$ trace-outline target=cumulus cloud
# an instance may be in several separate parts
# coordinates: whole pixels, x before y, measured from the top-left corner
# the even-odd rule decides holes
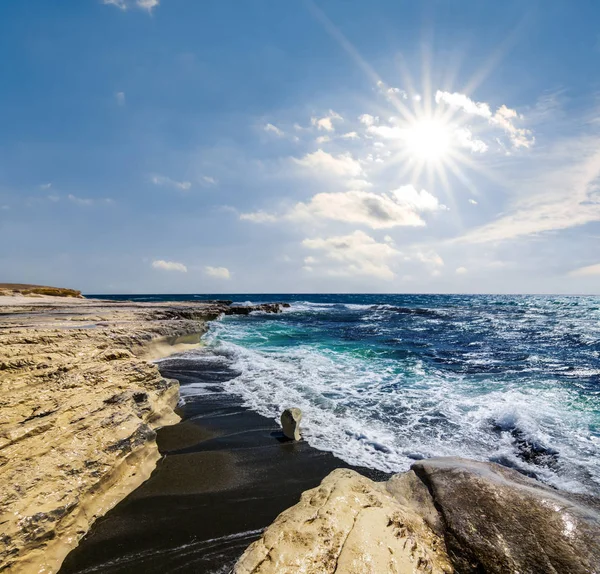
[[[476,102],[472,100],[464,94],[458,93],[453,93],[437,90],[435,97],[436,104],[442,102],[452,107],[460,109],[469,114],[481,117],[487,120],[490,125],[497,126],[504,130],[509,137],[513,146],[529,148],[534,144],[535,140],[530,130],[516,127],[513,122],[516,120],[522,120],[523,116],[518,114],[516,110],[508,108],[504,103],[493,114],[489,105],[484,102]]]
[[[330,109],[329,112],[326,116],[320,118],[316,117],[311,117],[311,125],[317,127],[318,130],[322,130],[332,132],[335,130],[334,121],[343,121],[342,116]]]
[[[206,274],[217,279],[228,280],[231,278],[231,274],[229,270],[225,267],[221,267],[205,266],[204,270]]]
[[[455,273],[458,275],[462,275],[467,273],[467,268],[463,266],[456,268]]]
[[[468,202],[473,205],[478,205],[478,202],[475,200],[471,198],[467,200],[469,201]]]
[[[600,263],[594,264],[576,269],[569,272],[569,275],[573,277],[581,277],[600,276]]]
[[[407,185],[383,194],[357,190],[335,193],[318,193],[307,203],[298,203],[290,213],[289,217],[298,219],[315,218],[329,219],[351,223],[362,223],[374,229],[387,228],[398,226],[424,226],[425,222],[419,213],[436,211],[444,208],[435,196],[424,190],[418,191],[411,185]]]
[[[305,248],[319,252],[329,262],[327,266],[328,273],[332,275],[366,275],[385,280],[393,279],[395,275],[390,266],[391,261],[398,255],[397,251],[387,243],[380,243],[362,231],[358,230],[348,235],[325,238],[305,239],[302,243]],[[312,258],[313,264],[317,263],[317,258]],[[336,266],[331,266],[332,261]]]
[[[156,269],[168,271],[174,271],[178,272],[187,273],[187,267],[183,263],[171,261],[161,260],[154,260],[152,263],[152,268]]]
[[[367,127],[372,126],[378,123],[379,121],[379,117],[373,116],[369,114],[363,114],[358,117],[358,118],[361,123]]]
[[[263,128],[265,132],[271,133],[279,137],[283,137],[284,133],[281,129],[274,125],[270,123],[267,123]]]
[[[360,137],[356,131],[352,131],[339,136],[343,139],[354,140],[360,139]]]
[[[480,102],[476,102],[472,100],[464,94],[458,93],[452,93],[438,90],[435,95],[435,99],[436,103],[443,102],[453,107],[461,109],[469,114],[476,115],[488,119],[492,117],[492,113],[488,103]]]
[[[308,153],[302,159],[292,158],[294,162],[301,166],[322,174],[329,175],[347,177],[357,177],[362,175],[363,171],[359,162],[352,157],[350,153],[344,153],[334,156],[320,149],[312,153]]]
[[[482,140],[474,138],[471,130],[465,127],[454,129],[454,136],[457,143],[462,147],[468,149],[472,152],[479,153],[485,153],[488,149],[488,145]]]
[[[184,191],[190,190],[192,184],[188,181],[180,181],[174,180],[168,177],[159,175],[151,175],[151,181],[154,185],[175,188]]]

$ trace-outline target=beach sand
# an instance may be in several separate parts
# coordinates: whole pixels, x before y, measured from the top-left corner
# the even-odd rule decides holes
[[[159,430],[157,441],[163,457],[149,479],[97,522],[75,550],[70,553],[60,570],[60,574],[96,572],[111,573],[227,573],[245,549],[278,514],[298,501],[302,492],[317,485],[334,468],[351,468],[333,455],[312,448],[305,442],[285,441],[278,424],[244,408],[238,399],[222,391],[220,384],[236,374],[225,368],[194,370],[189,363],[174,358],[160,364],[163,376],[178,379],[183,386],[191,382],[212,384],[212,392],[196,396],[177,411],[183,422]],[[389,475],[360,467],[360,472],[376,480],[385,480]]]

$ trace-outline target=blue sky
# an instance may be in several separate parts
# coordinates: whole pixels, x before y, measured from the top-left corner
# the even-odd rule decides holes
[[[489,2],[467,1],[412,2],[373,0],[268,1],[198,0],[13,0],[0,4],[0,280],[73,286],[88,292],[391,292],[600,293],[600,30],[598,2],[524,1]]]

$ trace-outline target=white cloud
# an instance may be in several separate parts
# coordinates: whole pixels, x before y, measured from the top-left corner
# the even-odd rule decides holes
[[[347,177],[357,177],[362,175],[362,168],[359,162],[353,159],[350,153],[344,153],[334,156],[320,149],[315,152],[305,155],[302,159],[292,158],[297,164],[317,172],[320,172],[329,175]]]
[[[330,109],[329,112],[326,116],[321,118],[313,117],[311,119],[311,125],[315,126],[318,130],[322,130],[330,132],[334,131],[335,129],[333,122],[334,120],[339,121],[343,121],[342,116]]]
[[[389,228],[397,226],[424,226],[425,222],[419,214],[423,212],[429,212],[445,209],[433,195],[424,190],[418,191],[410,184],[384,194],[356,190],[337,193],[318,193],[307,203],[298,203],[288,215],[291,219],[309,219],[316,218],[329,219],[351,223],[362,223],[374,229]]]
[[[468,149],[472,152],[483,153],[488,150],[488,145],[480,139],[474,139],[471,130],[465,127],[461,127],[454,130],[453,134],[457,142],[460,146]]]
[[[406,91],[396,87],[389,87],[381,80],[377,82],[377,87],[382,95],[383,94],[388,100],[393,100],[397,98],[408,99],[408,95]]]
[[[150,12],[157,6],[159,5],[159,0],[136,0],[136,4],[137,6]]]
[[[201,178],[203,182],[208,184],[211,185],[215,185],[217,184],[217,180],[214,178],[210,176],[206,176],[204,174]]]
[[[501,217],[460,237],[456,241],[475,243],[498,241],[580,226],[593,221],[600,221],[600,137],[590,137],[580,136],[559,140],[554,147],[542,155],[531,157],[524,169],[518,171],[515,181],[507,180],[506,184],[514,189],[514,199]]]
[[[594,264],[576,269],[569,272],[569,276],[578,277],[600,276],[600,263]]]
[[[117,105],[121,106],[125,106],[126,100],[125,93],[121,91],[115,93],[115,98]]]
[[[389,280],[394,278],[394,273],[390,267],[390,262],[399,255],[395,249],[386,243],[379,243],[373,238],[361,231],[358,230],[348,235],[325,238],[305,239],[302,243],[305,248],[321,252],[325,258],[337,264],[336,268],[327,265],[328,273],[332,275],[344,275],[348,276],[361,275],[373,276],[380,279]]]
[[[435,95],[435,99],[436,103],[443,102],[453,107],[461,109],[469,114],[476,115],[488,119],[492,118],[492,113],[488,103],[480,102],[476,102],[472,100],[464,94],[458,93],[451,93],[438,90]]]
[[[171,261],[159,260],[155,260],[151,263],[153,268],[167,271],[174,271],[178,272],[187,273],[187,267],[182,263]]]
[[[125,1],[126,0],[102,0],[103,5],[112,5],[122,10],[126,10],[127,9],[127,5]]]
[[[154,175],[150,177],[152,183],[158,186],[170,187],[186,191],[190,189],[192,184],[188,181],[177,181],[165,176],[158,175]]]
[[[279,137],[283,137],[284,136],[284,132],[276,126],[270,123],[268,123],[264,126],[263,130],[269,133],[272,133]]]
[[[279,219],[274,215],[268,213],[264,211],[259,211],[255,212],[245,213],[240,214],[239,219],[249,221],[256,223],[268,223],[277,221]]]
[[[516,127],[513,122],[516,120],[522,120],[523,116],[518,114],[516,110],[508,108],[504,103],[493,114],[488,103],[474,101],[464,94],[458,93],[451,93],[437,90],[435,97],[436,103],[444,102],[452,107],[460,109],[469,114],[478,116],[484,118],[492,125],[497,126],[504,130],[508,135],[514,147],[522,147],[529,148],[536,142],[530,130]]]
[[[223,267],[219,267],[205,266],[205,270],[206,274],[210,276],[218,279],[229,280],[231,277],[231,273],[227,268]]]
[[[83,198],[76,196],[70,193],[67,197],[70,201],[78,205],[85,206],[90,206],[96,204],[111,204],[115,202],[112,199],[108,198],[101,198],[97,199],[87,198]],[[57,197],[56,195],[51,197]],[[53,199],[50,200],[54,201]]]
[[[407,260],[416,260],[421,262],[431,267],[436,268],[444,266],[444,262],[442,258],[438,253],[430,249],[425,251],[421,250],[417,250],[411,255],[407,256]]]
[[[47,183],[43,184],[40,184],[39,187],[42,190],[47,190],[51,188],[52,187],[52,183]]]
[[[331,139],[329,136],[325,135],[324,135],[316,138],[315,142],[318,144],[326,143],[332,140]]]
[[[353,132],[349,132],[340,136],[341,138],[346,139],[355,140],[360,139],[360,137],[356,131],[351,131]]]
[[[508,108],[503,104],[496,112],[489,122],[498,125],[508,133],[514,147],[523,147],[528,148],[536,142],[530,130],[515,127],[512,123],[514,119],[522,119],[522,116],[519,116],[515,110]]]
[[[467,200],[469,201],[468,202],[473,205],[478,205],[478,202],[475,200],[471,198]]]
[[[379,121],[379,117],[373,116],[369,114],[362,114],[362,115],[358,117],[359,121],[364,125],[368,127],[377,124]]]
[[[457,268],[456,267],[455,273],[458,275],[462,275],[467,273],[467,268],[462,266]]]
[[[134,5],[139,8],[146,10],[151,13],[153,9],[159,5],[160,0],[135,0],[135,4],[132,0],[102,0],[103,5],[112,5],[124,11]]]
[[[373,184],[370,182],[366,180],[362,179],[352,179],[347,182],[348,187],[353,190],[370,188]]]

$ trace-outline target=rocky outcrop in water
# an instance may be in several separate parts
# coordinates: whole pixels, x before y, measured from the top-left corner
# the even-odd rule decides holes
[[[514,471],[492,463],[483,463],[453,458],[438,458],[415,463],[409,472],[396,475],[384,483],[376,483],[350,470],[337,470],[326,477],[318,488],[305,492],[297,505],[282,513],[257,541],[249,547],[236,565],[235,574],[290,574],[298,572],[309,574],[395,574],[406,573],[573,574],[600,572],[600,502],[594,498],[560,492]]]
[[[174,411],[179,395],[178,381],[163,379],[156,366],[147,360],[197,345],[208,321],[222,314],[237,313],[230,302],[187,303],[133,303],[50,297],[27,297],[13,293],[0,299],[0,571],[54,573],[69,550],[73,548],[95,520],[145,480],[151,473],[159,457],[155,441],[156,428],[179,421]],[[244,313],[254,311],[279,312],[279,305],[243,307]]]

